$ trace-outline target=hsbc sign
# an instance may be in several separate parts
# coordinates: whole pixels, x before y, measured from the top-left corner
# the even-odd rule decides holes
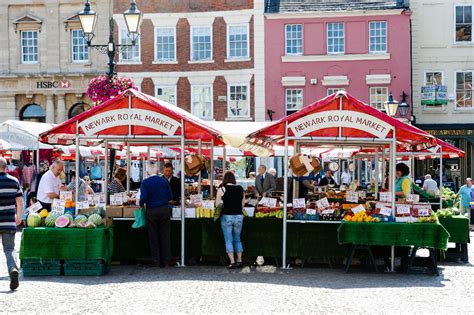
[[[36,88],[39,89],[62,89],[69,88],[72,86],[71,85],[70,81],[66,80],[62,80],[64,81],[37,81],[36,84]]]

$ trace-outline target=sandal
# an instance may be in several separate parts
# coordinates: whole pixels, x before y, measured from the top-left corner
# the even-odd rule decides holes
[[[243,263],[241,262],[237,262],[235,265],[236,268],[243,268]]]
[[[231,263],[231,264],[227,266],[227,269],[231,270],[236,269],[236,264],[235,263]]]

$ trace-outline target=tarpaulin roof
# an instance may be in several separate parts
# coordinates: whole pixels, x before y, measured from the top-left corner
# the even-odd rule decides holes
[[[393,129],[396,130],[397,146],[410,151],[418,151],[437,145],[436,138],[420,129],[391,117],[344,92],[340,91],[316,102],[253,133],[248,136],[246,142],[241,148],[247,150],[253,150],[260,147],[268,150],[272,148],[274,144],[282,144],[285,136],[285,124],[288,123],[288,136],[293,137],[364,138],[385,138],[389,139],[393,137]]]
[[[148,136],[180,136],[182,132],[181,120],[183,120],[184,128],[184,133],[186,140],[196,140],[200,139],[205,142],[214,140],[216,144],[222,143],[219,132],[208,125],[202,120],[180,108],[133,89],[129,89],[116,97],[96,106],[85,112],[68,120],[63,123],[40,135],[41,141],[52,144],[73,144],[76,133],[76,122],[79,127],[79,134],[99,139],[103,136],[133,137]],[[129,96],[132,101],[129,105]],[[131,126],[131,131],[129,134],[129,126]],[[91,144],[92,140],[86,143]]]
[[[39,134],[52,128],[55,125],[44,123],[12,120],[8,120],[0,124],[0,130],[1,150],[10,150],[14,151],[27,150],[47,149],[51,149],[53,147],[39,142],[38,138]]]

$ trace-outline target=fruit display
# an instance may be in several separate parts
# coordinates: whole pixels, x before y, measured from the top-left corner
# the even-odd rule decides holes
[[[88,221],[88,218],[84,215],[79,215],[74,219],[74,224],[75,222],[76,226],[80,225],[81,222],[85,222],[84,223]]]
[[[47,217],[49,213],[48,210],[44,209],[42,209],[39,213],[39,214],[41,218],[45,218]]]
[[[103,221],[101,216],[97,214],[93,214],[89,216],[88,221],[88,222],[92,223],[96,226],[98,226],[102,225]]]
[[[64,228],[68,226],[69,226],[70,222],[71,222],[68,216],[64,215],[62,215],[58,217],[55,222],[55,226],[58,228]]]
[[[105,224],[101,215],[97,213],[93,213],[89,216],[83,215],[79,215],[74,218],[70,213],[66,213],[61,215],[56,213],[50,213],[42,219],[39,213],[30,213],[27,218],[27,227],[40,227],[42,226],[52,228],[94,228]]]
[[[456,196],[455,192],[451,190],[452,189],[446,187],[442,187],[442,199],[448,201],[454,201],[456,197]]]
[[[256,217],[257,218],[274,217],[279,219],[283,219],[283,209],[280,207],[268,207],[260,206],[256,208],[255,218]]]
[[[439,221],[437,216],[434,214],[428,217],[419,217],[417,221],[419,223],[437,223]]]
[[[53,213],[51,213],[46,217],[45,222],[45,226],[48,227],[53,227],[55,226],[55,222],[58,217],[58,215]]]
[[[355,213],[352,212],[352,210],[348,210],[344,216],[344,221],[351,222],[369,222],[378,223],[382,221],[380,217],[374,217],[371,211],[362,210],[362,211]]]
[[[444,218],[451,217],[454,215],[458,215],[460,214],[460,210],[458,208],[454,207],[449,207],[451,208],[448,208],[436,211],[436,213],[435,213],[437,216],[438,217]]]
[[[39,214],[35,213],[32,213],[28,215],[27,220],[27,225],[30,227],[39,227],[41,224],[41,218]]]

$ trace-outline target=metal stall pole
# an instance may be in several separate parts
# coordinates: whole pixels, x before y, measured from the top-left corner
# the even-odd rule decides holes
[[[181,170],[181,266],[185,267],[185,170],[184,163],[185,155],[184,157],[185,144],[184,125],[184,121],[182,118],[181,123],[181,140],[180,138],[181,150],[180,154],[181,156],[181,162],[180,166]]]
[[[378,151],[375,156],[375,183],[375,191],[374,189],[375,196],[378,196],[379,186],[379,158]]]
[[[392,203],[392,216],[395,217],[396,211],[395,206],[396,208],[396,151],[396,130],[397,129],[393,128],[393,137],[391,147],[391,151],[390,178],[391,188],[390,188]],[[391,272],[394,272],[395,262],[394,263],[395,257],[395,246],[391,246]]]
[[[202,185],[201,181],[202,181],[201,175],[201,171],[200,170],[198,177],[198,194],[200,194],[202,190]],[[200,138],[198,141],[198,154],[200,158],[202,155],[202,142]]]
[[[214,140],[211,141],[210,154],[210,172],[209,176],[210,180],[210,198],[213,199],[214,195],[213,188],[214,190],[214,183],[213,185],[214,179]]]
[[[381,161],[382,165],[381,166],[381,174],[382,172],[381,181],[381,188],[384,189],[385,183],[386,164],[385,157],[385,146],[382,147]]]
[[[105,198],[107,201],[107,196],[108,188],[107,190],[108,184],[108,169],[109,165],[108,154],[108,140],[105,140],[104,143],[105,147],[104,150],[104,159],[105,157],[104,164],[104,169],[105,167],[104,174],[104,182],[101,193],[103,193],[105,194]]]
[[[148,159],[146,163],[144,161],[143,164],[143,179],[147,178],[148,170],[148,164],[151,163],[151,156],[150,158],[151,151],[150,146],[147,146],[147,157]],[[159,165],[157,165],[158,169],[160,172]]]
[[[127,142],[127,173],[126,171],[127,177],[127,182],[126,186],[127,194],[129,194],[130,190],[130,181],[131,163],[130,146],[130,142]]]
[[[443,193],[442,195],[443,181],[443,149],[441,145],[440,148],[440,204],[439,209],[442,210],[443,208],[442,199]]]
[[[75,215],[79,214],[78,213],[78,208],[77,210],[78,202],[79,181],[79,166],[80,162],[79,137],[79,130],[78,121],[76,121],[76,130],[75,145],[76,143],[75,150],[76,159],[75,164],[75,205],[76,203],[75,211]]]
[[[40,169],[39,171],[40,165],[40,154],[39,143],[38,145],[38,149],[36,151],[36,171],[39,175]]]
[[[223,159],[222,163],[223,167],[222,166],[223,172],[223,176],[225,173],[227,168],[226,165],[227,157],[226,146],[224,143],[223,152]]]
[[[284,163],[283,167],[284,171],[283,175],[284,177],[284,185],[283,208],[284,212],[283,217],[283,230],[282,253],[282,268],[288,268],[286,260],[286,255],[287,233],[287,207],[288,185],[288,122],[285,122],[285,136],[284,159]]]

